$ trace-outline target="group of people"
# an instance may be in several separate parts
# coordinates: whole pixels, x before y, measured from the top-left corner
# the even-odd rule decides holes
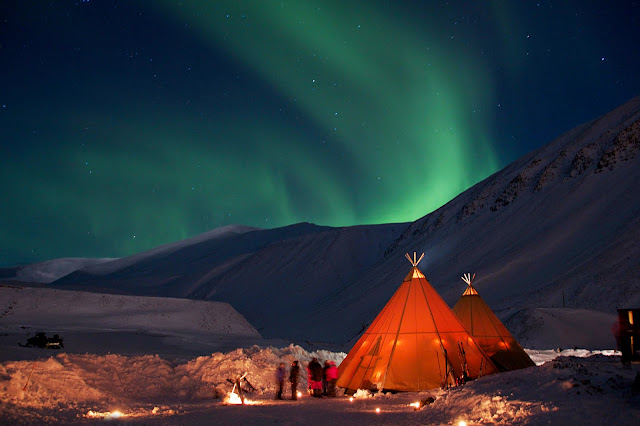
[[[323,367],[315,356],[307,366],[308,382],[308,388],[314,397],[335,396],[335,387],[338,375],[338,371],[334,361],[326,361]],[[291,385],[291,400],[297,400],[297,389],[300,376],[300,367],[298,361],[296,360],[292,362],[289,372],[289,381]],[[276,371],[276,378],[277,386],[276,399],[283,399],[284,385],[286,374],[285,363],[280,363]]]

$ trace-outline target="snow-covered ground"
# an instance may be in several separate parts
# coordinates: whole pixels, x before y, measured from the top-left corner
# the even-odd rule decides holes
[[[464,420],[468,424],[638,424],[640,420],[640,394],[632,393],[632,383],[639,367],[623,367],[618,356],[608,356],[587,351],[537,352],[530,353],[540,366],[481,378],[462,387],[418,393],[359,395],[352,402],[345,396],[319,399],[307,396],[304,377],[299,387],[304,395],[297,401],[275,401],[274,369],[280,363],[298,359],[305,365],[313,357],[340,361],[346,354],[324,351],[308,352],[296,345],[281,348],[256,346],[196,357],[185,362],[176,362],[152,354],[140,356],[52,353],[46,350],[38,350],[42,357],[34,361],[7,361],[0,364],[0,423],[69,423],[99,422],[121,414],[120,420],[152,424],[457,424]],[[246,394],[250,402],[245,406],[231,405],[225,401],[233,386],[227,380],[245,372],[256,390]],[[410,405],[431,396],[436,400],[432,404],[417,410]],[[287,387],[285,397],[291,396]]]
[[[279,362],[301,361],[303,367],[314,357],[339,363],[346,354],[318,346],[312,353],[293,343],[265,339],[228,304],[180,299],[110,295],[36,288],[0,287],[0,424],[95,423],[112,420],[121,412],[117,421],[150,424],[439,424],[551,424],[640,424],[640,396],[632,392],[632,383],[639,369],[637,365],[624,367],[613,351],[564,350],[533,350],[528,352],[539,366],[481,378],[462,387],[418,393],[403,393],[392,395],[360,395],[352,401],[345,397],[316,399],[305,394],[306,380],[303,374],[299,388],[304,394],[298,401],[275,401],[274,371]],[[251,404],[236,407],[225,402],[233,386],[227,381],[245,372],[255,391],[248,394]],[[61,351],[18,346],[39,331],[62,334],[65,346]],[[418,410],[409,405],[432,396],[435,403]]]

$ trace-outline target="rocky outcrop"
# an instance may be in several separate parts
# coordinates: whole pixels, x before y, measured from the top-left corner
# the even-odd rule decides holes
[[[630,126],[618,134],[614,140],[613,146],[607,149],[601,156],[596,167],[596,173],[602,172],[606,169],[613,170],[617,163],[631,160],[637,155],[640,148],[640,120],[636,121]]]
[[[569,177],[576,177],[582,174],[594,164],[599,151],[599,146],[595,143],[591,143],[580,149],[575,156],[571,164],[571,167],[569,173]]]

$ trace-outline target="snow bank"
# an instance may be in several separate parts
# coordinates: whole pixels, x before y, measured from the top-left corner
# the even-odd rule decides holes
[[[346,354],[324,351],[308,352],[298,346],[290,345],[282,348],[256,346],[198,357],[183,363],[173,362],[156,355],[129,357],[121,355],[61,354],[36,361],[13,361],[0,363],[0,423],[26,423],[67,422],[126,417],[149,424],[208,424],[214,419],[217,424],[256,424],[271,423],[308,424],[454,424],[464,420],[469,424],[567,424],[574,421],[583,424],[636,424],[640,418],[639,399],[630,389],[638,367],[624,367],[617,356],[594,355],[588,351],[574,351],[575,355],[590,357],[567,356],[551,351],[529,352],[539,362],[554,355],[554,359],[536,367],[484,377],[460,387],[419,393],[369,394],[363,392],[351,401],[343,397],[318,399],[305,395],[297,401],[276,401],[274,374],[279,362],[289,364],[295,359],[301,361],[302,369],[315,356],[322,362],[329,359],[339,363]],[[245,394],[253,403],[245,407],[231,407],[222,402],[233,386],[228,380],[245,373],[256,391]],[[429,397],[436,399],[433,403],[418,410],[409,405]],[[306,390],[306,376],[302,373],[299,390]]]
[[[562,350],[558,349],[546,350],[524,349],[537,366],[552,361],[560,356],[565,357],[577,357],[586,358],[594,355],[613,356],[621,356],[620,352],[615,350],[599,350],[577,349],[570,349]]]
[[[638,424],[640,413],[637,404],[640,399],[630,391],[636,371],[623,367],[618,358],[597,355],[587,358],[561,356],[540,366],[486,377],[466,386],[439,393],[430,411],[435,415],[431,418],[434,423],[445,423],[451,419],[462,419],[473,424],[573,424]]]
[[[31,287],[0,286],[0,316],[3,326],[13,325],[47,329],[53,326],[57,332],[65,329],[110,330],[142,330],[161,333],[174,332],[194,332],[259,337],[261,336],[250,323],[227,303],[168,298],[114,295]]]
[[[130,357],[116,354],[102,355],[62,353],[52,357],[35,361],[11,361],[0,364],[0,406],[4,407],[0,420],[16,420],[25,415],[29,421],[48,421],[51,412],[62,410],[66,419],[81,416],[96,417],[98,413],[110,412],[116,407],[128,407],[129,411],[143,410],[152,407],[172,405],[177,406],[202,401],[210,402],[225,396],[232,388],[228,380],[247,373],[246,379],[257,389],[250,396],[260,398],[271,397],[275,391],[275,369],[280,362],[290,365],[293,360],[301,361],[301,371],[299,389],[304,391],[307,382],[304,367],[315,356],[321,361],[332,360],[339,364],[347,354],[324,351],[308,352],[298,346],[291,345],[284,348],[261,348],[256,346],[246,349],[239,349],[226,353],[215,353],[208,356],[201,356],[182,364],[176,364],[157,355]],[[243,386],[248,388],[248,384],[243,381]]]

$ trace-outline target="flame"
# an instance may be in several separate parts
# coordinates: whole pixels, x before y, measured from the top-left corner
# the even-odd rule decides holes
[[[350,402],[353,402],[354,400],[353,396],[352,398],[351,396],[349,399]]]
[[[297,392],[297,397],[301,397],[302,396],[302,392],[298,391]]]
[[[381,410],[380,409],[379,407],[375,409],[375,412],[379,414]]]
[[[238,395],[239,394],[234,393],[230,393],[228,396],[227,400],[226,402],[230,404],[242,404],[242,401]]]
[[[227,395],[223,402],[225,404],[239,405],[243,404],[242,400],[237,393],[233,392],[232,392]],[[244,405],[252,405],[256,403],[246,398],[244,398]]]

